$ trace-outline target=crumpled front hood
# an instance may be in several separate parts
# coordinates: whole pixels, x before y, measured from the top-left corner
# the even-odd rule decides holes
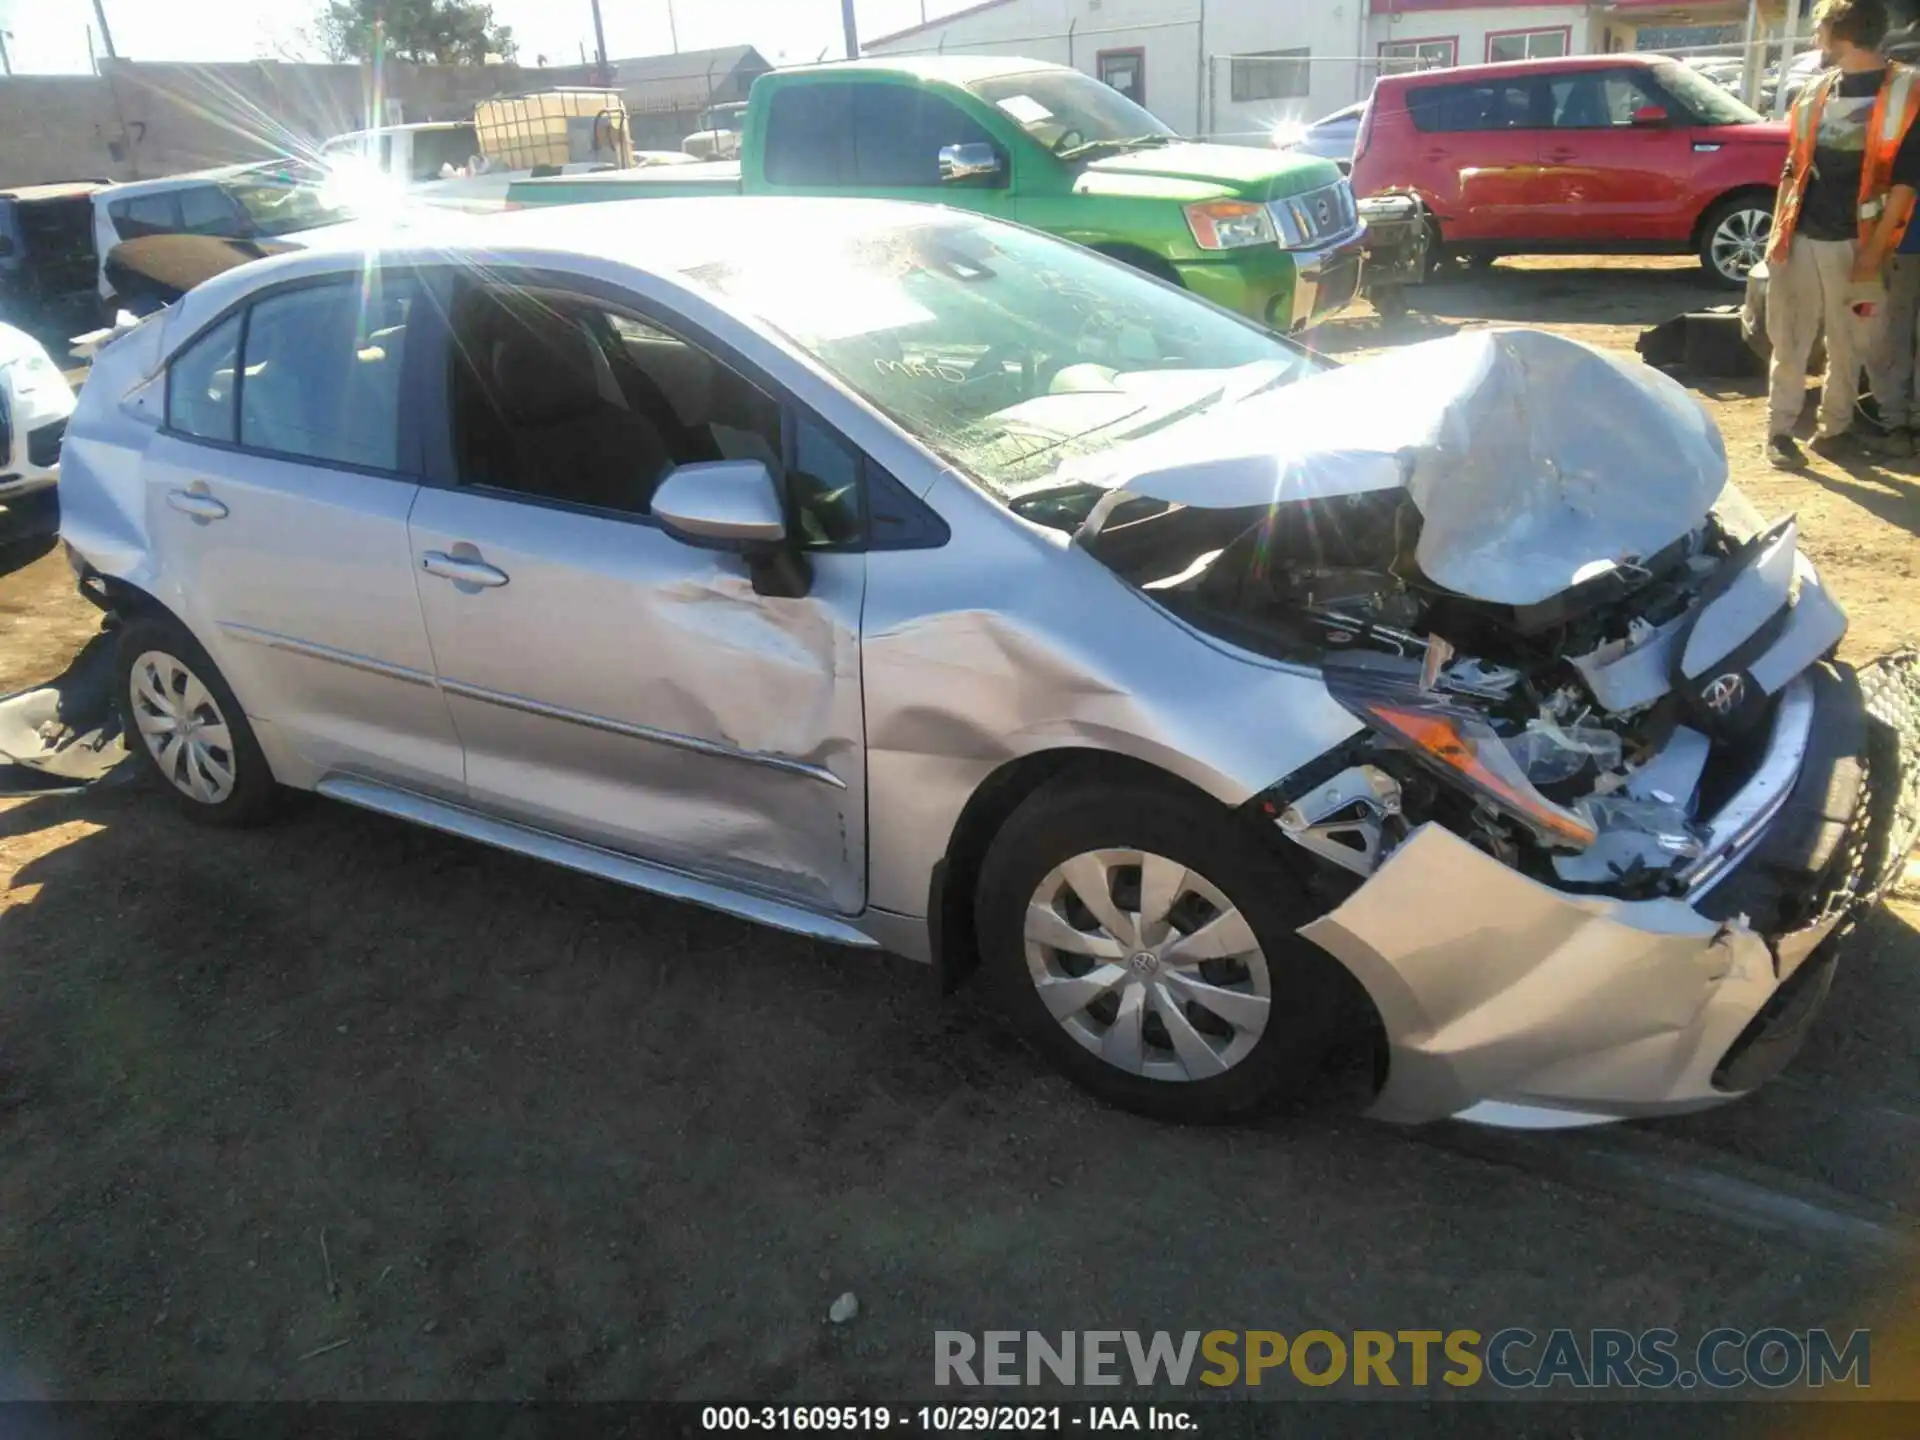
[[[1609,564],[1648,557],[1702,524],[1728,478],[1724,444],[1702,407],[1676,382],[1654,370],[1547,332],[1511,329],[1472,331],[1315,376],[1061,468],[1060,477],[1142,497],[1209,509],[1258,508],[1406,486],[1423,518],[1416,558],[1429,579],[1457,593],[1496,603],[1526,606],[1550,599]]]

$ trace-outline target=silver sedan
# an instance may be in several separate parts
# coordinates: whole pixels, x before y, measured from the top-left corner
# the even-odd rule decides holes
[[[1879,891],[1911,836],[1913,667],[1897,661],[1861,677],[1830,660],[1846,624],[1784,522],[1766,526],[1726,490],[1722,443],[1699,406],[1665,377],[1538,331],[1474,332],[1347,368],[1090,251],[965,212],[883,203],[672,199],[463,219],[374,248],[328,245],[231,270],[101,348],[66,439],[63,533],[80,583],[120,627],[120,693],[135,761],[196,820],[252,824],[300,789],[821,939],[983,972],[1021,1035],[1068,1075],[1109,1101],[1171,1119],[1221,1119],[1273,1101],[1352,1035],[1378,1047],[1378,1115],[1558,1125],[1707,1105],[1748,1090],[1783,1063],[1833,975],[1834,937]]]

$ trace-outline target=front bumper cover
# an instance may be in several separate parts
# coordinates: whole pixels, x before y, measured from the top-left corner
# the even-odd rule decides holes
[[[1860,686],[1835,690],[1866,711],[1867,778],[1816,872],[1776,881],[1794,891],[1766,907],[1767,916],[1793,916],[1790,930],[1758,930],[1747,912],[1717,918],[1712,905],[1675,899],[1630,902],[1564,893],[1513,871],[1437,825],[1421,826],[1347,902],[1301,931],[1348,966],[1373,999],[1388,1038],[1387,1076],[1371,1114],[1414,1123],[1454,1115],[1506,1124],[1565,1125],[1705,1108],[1752,1089],[1791,1059],[1832,978],[1836,941],[1893,883],[1920,832],[1920,655],[1888,656],[1861,672]]]

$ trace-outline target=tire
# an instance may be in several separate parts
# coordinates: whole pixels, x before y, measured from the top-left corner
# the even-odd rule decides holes
[[[242,708],[209,656],[185,628],[168,616],[136,616],[123,626],[117,647],[116,693],[124,714],[127,748],[150,782],[163,788],[188,817],[203,824],[238,827],[262,823],[272,816],[283,796]],[[167,745],[184,715],[192,725],[188,745]]]
[[[1410,312],[1410,302],[1404,286],[1392,285],[1371,293],[1367,297],[1381,320],[1392,321],[1405,317]]]
[[[1214,1124],[1259,1111],[1302,1090],[1340,1036],[1349,979],[1337,961],[1294,933],[1323,908],[1233,815],[1202,797],[1137,779],[1116,783],[1065,776],[1031,795],[1009,818],[988,852],[975,894],[976,927],[986,981],[1022,1039],[1076,1084],[1110,1104],[1157,1119]],[[1174,899],[1143,936],[1137,926],[1143,883]],[[1082,895],[1108,910],[1104,927]],[[1224,945],[1225,958],[1195,959]]]
[[[1763,257],[1771,230],[1772,200],[1758,195],[1735,195],[1721,201],[1708,211],[1701,225],[1698,255],[1707,277],[1722,288],[1744,290],[1749,272]]]

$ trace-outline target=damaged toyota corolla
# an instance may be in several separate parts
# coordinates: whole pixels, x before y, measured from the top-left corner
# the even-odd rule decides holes
[[[1656,372],[1538,331],[1475,331],[1343,368],[1154,278],[1042,235],[966,213],[887,204],[721,199],[599,207],[590,236],[564,208],[491,217],[379,251],[318,248],[225,273],[101,348],[67,438],[64,534],[80,583],[117,625],[128,747],[191,815],[238,824],[299,788],[828,941],[909,954],[956,980],[978,963],[1026,1040],[1104,1099],[1170,1119],[1223,1119],[1297,1089],[1337,1042],[1375,1044],[1378,1116],[1552,1125],[1698,1108],[1750,1090],[1787,1060],[1831,982],[1837,934],[1879,895],[1915,838],[1919,684],[1912,655],[1854,670],[1834,659],[1846,622],[1784,520],[1762,523],[1728,486],[1721,438],[1689,395]]]

